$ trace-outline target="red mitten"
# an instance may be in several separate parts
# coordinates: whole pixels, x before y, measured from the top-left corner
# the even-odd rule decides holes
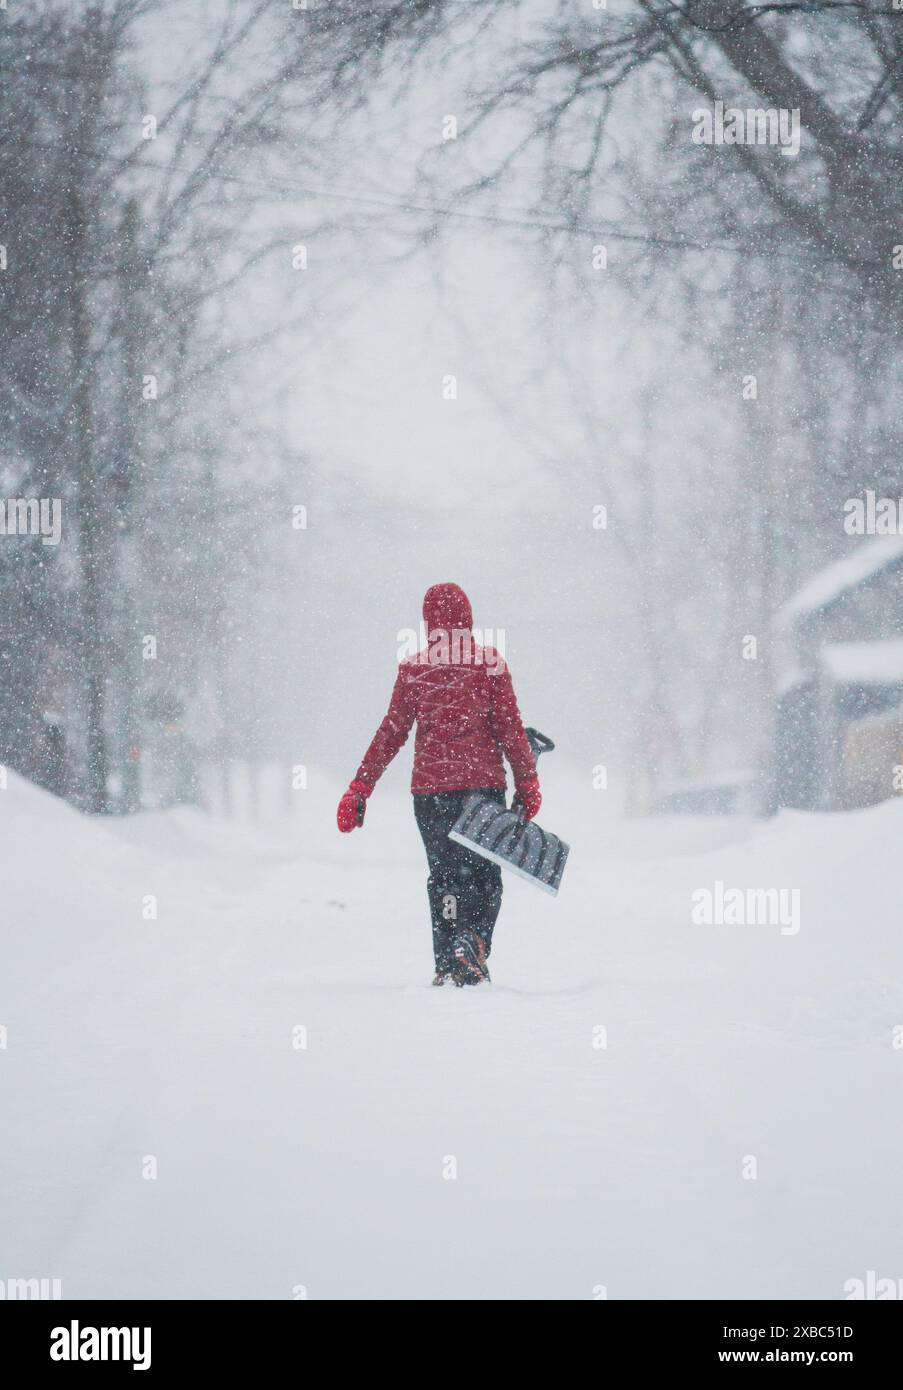
[[[520,783],[516,790],[515,803],[523,808],[525,821],[529,821],[534,819],[541,807],[542,801],[538,778],[534,776]]]
[[[366,800],[372,789],[360,781],[353,781],[346,792],[342,797],[337,808],[337,821],[338,829],[343,833],[348,833],[358,826],[363,824],[366,804]]]

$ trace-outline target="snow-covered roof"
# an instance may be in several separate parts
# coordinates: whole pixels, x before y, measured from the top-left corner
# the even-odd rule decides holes
[[[775,617],[775,625],[779,628],[786,628],[799,618],[826,608],[838,600],[846,593],[864,583],[885,569],[903,560],[903,535],[872,537],[850,553],[819,571],[779,609]]]
[[[842,684],[883,685],[903,685],[903,637],[873,641],[833,643],[824,645],[819,654],[819,660],[827,674],[836,682]]]
[[[812,673],[799,665],[793,664],[775,682],[775,693],[780,697],[804,685],[812,679]]]

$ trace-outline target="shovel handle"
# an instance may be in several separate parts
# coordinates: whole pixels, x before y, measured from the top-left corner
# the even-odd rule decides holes
[[[534,728],[528,726],[524,731],[531,749],[537,761],[541,753],[554,750],[555,746],[554,742],[549,738]]]

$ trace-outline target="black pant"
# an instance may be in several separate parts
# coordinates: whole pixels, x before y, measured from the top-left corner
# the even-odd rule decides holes
[[[453,962],[453,944],[456,933],[463,928],[472,930],[484,943],[487,957],[491,948],[493,929],[501,906],[502,880],[500,867],[448,838],[448,833],[458,818],[465,802],[475,791],[471,789],[431,794],[414,794],[414,814],[425,846],[430,872],[427,884],[432,926],[436,972],[449,972]],[[475,793],[505,804],[505,791],[500,788],[488,788]]]

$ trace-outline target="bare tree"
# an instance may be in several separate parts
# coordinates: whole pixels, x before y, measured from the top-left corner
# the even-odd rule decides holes
[[[324,220],[319,211],[281,215],[278,179],[288,149],[296,177],[298,119],[306,125],[301,167],[317,165],[324,154],[311,120],[328,89],[326,54],[290,41],[306,17],[287,6],[277,14],[267,0],[223,0],[212,8],[215,30],[165,0],[96,0],[76,8],[62,0],[41,0],[4,18],[0,41],[5,80],[0,102],[0,199],[5,251],[0,293],[9,329],[0,403],[9,425],[9,481],[65,500],[68,551],[29,570],[35,613],[58,630],[61,593],[69,606],[68,665],[78,656],[78,709],[69,716],[79,798],[93,811],[135,808],[142,708],[139,617],[169,622],[170,650],[182,646],[180,685],[190,681],[190,645],[204,633],[197,616],[222,602],[224,569],[241,574],[240,548],[208,542],[203,563],[186,564],[192,528],[202,515],[224,529],[230,505],[219,506],[209,493],[231,492],[229,480],[258,431],[250,417],[236,421],[228,405],[229,372],[282,334],[297,336],[311,310],[278,306],[247,330],[232,305],[270,259],[290,256],[293,238]],[[192,44],[164,78],[148,76],[146,59],[170,24],[179,21]],[[7,761],[32,771],[34,730],[4,744]],[[33,662],[30,702],[36,711],[46,696],[40,645],[17,663]],[[243,501],[273,493],[272,483],[244,477]],[[162,701],[169,710],[184,702],[185,690]],[[154,527],[152,517],[167,508],[171,524]]]

